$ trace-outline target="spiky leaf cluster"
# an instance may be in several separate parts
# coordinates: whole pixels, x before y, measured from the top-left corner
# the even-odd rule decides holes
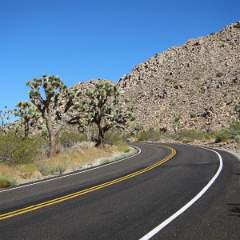
[[[44,119],[47,117],[52,119],[52,121],[60,122],[65,120],[66,114],[73,105],[74,93],[66,87],[66,86],[58,77],[53,75],[49,76],[44,75],[44,76],[38,79],[34,79],[26,84],[31,88],[29,94],[31,102],[35,105],[41,114]]]
[[[121,102],[120,104],[119,92],[117,86],[109,82],[102,82],[98,81],[92,89],[87,90],[86,93],[87,98],[85,104],[85,109],[88,114],[89,121],[98,125],[102,125],[103,131],[106,131],[113,127],[120,128],[124,128],[128,121],[132,119],[132,115],[130,110],[125,108]]]
[[[16,116],[23,120],[24,121],[28,122],[32,122],[32,124],[36,122],[37,122],[40,117],[41,116],[39,111],[38,110],[35,106],[35,105],[30,102],[26,102],[22,101],[23,102],[19,102],[16,109],[14,111],[15,116]]]

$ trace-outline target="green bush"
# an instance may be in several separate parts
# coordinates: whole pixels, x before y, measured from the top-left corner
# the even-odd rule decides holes
[[[68,148],[71,147],[80,142],[85,141],[87,140],[86,136],[84,134],[77,132],[70,132],[70,131],[68,132],[66,131],[62,133],[60,137],[60,143],[64,148]]]
[[[172,133],[162,132],[160,130],[151,128],[151,129],[141,131],[136,134],[136,138],[140,141],[144,141],[149,140],[155,141],[163,139],[173,139],[179,141],[186,142],[184,143],[192,142],[195,140],[203,141],[206,140],[214,140],[215,138],[215,142],[222,142],[226,141],[230,139],[234,139],[235,141],[240,142],[240,121],[235,121],[237,122],[232,123],[229,128],[225,128],[217,131],[207,131],[196,129],[184,129],[176,133]]]
[[[15,181],[9,178],[4,176],[0,176],[0,188],[6,188],[12,186],[16,185],[15,184]]]
[[[184,141],[185,142],[190,142],[196,140],[207,140],[211,139],[215,137],[215,133],[213,132],[209,132],[200,130],[192,129],[187,129],[180,131],[175,137],[175,139]]]
[[[149,140],[154,141],[160,140],[160,139],[162,135],[160,131],[161,130],[155,130],[157,129],[150,128],[150,129],[142,131],[141,132],[137,134],[137,139],[140,141],[145,141]]]
[[[17,164],[29,163],[33,162],[40,153],[41,147],[42,142],[40,138],[28,139],[23,139],[13,134],[10,133],[5,135],[0,135],[0,161],[10,164],[16,165]]]
[[[228,130],[230,130],[230,134],[234,137],[236,136],[240,136],[240,121],[236,121],[238,122],[235,122],[230,125],[230,129]]]
[[[56,164],[42,163],[44,164],[40,164],[37,166],[39,171],[43,176],[54,175],[60,175],[64,173],[66,169],[66,168],[65,164],[61,164],[61,163]]]
[[[240,135],[236,135],[234,138],[234,140],[238,143],[240,143]]]
[[[239,142],[240,136],[240,123],[239,121],[235,121],[237,122],[232,123],[229,128],[223,129],[219,131],[216,133],[216,137],[215,142],[217,143],[226,141],[230,139],[234,139],[235,141]]]
[[[176,133],[171,133],[173,134],[161,132],[160,130],[154,129],[147,129],[149,130],[141,131],[141,132],[137,134],[137,138],[139,141],[143,141],[150,140],[155,141],[163,139],[172,139],[186,142],[190,142],[196,140],[206,140],[211,139],[215,137],[215,133],[213,132],[201,131],[203,130],[188,129],[182,130]]]
[[[106,133],[105,140],[105,141],[107,144],[118,145],[124,144],[126,141],[125,136],[124,136],[118,131],[111,130],[113,131],[109,131]]]
[[[114,145],[118,146],[117,147],[118,151],[125,153],[128,153],[130,150],[129,146],[125,143],[119,143]]]
[[[105,143],[112,145],[115,145],[117,147],[118,151],[126,153],[130,151],[126,138],[127,140],[127,135],[123,135],[119,130],[110,130],[110,131],[106,133],[105,139]]]
[[[223,129],[219,131],[216,133],[215,143],[216,141],[216,143],[223,142],[227,141],[227,140],[232,138],[232,136],[229,130],[230,129]]]

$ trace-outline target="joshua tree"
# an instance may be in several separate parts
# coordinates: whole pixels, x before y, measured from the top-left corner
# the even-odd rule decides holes
[[[41,114],[41,117],[44,119],[48,133],[49,145],[49,155],[51,156],[57,153],[58,149],[57,147],[58,143],[59,137],[60,132],[66,123],[73,123],[75,117],[75,120],[79,118],[79,116],[72,117],[71,112],[74,105],[74,92],[66,87],[64,83],[58,77],[54,76],[42,76],[44,77],[30,81],[26,84],[31,88],[29,94],[31,102],[33,103]]]
[[[20,118],[20,126],[21,124],[24,128],[24,137],[25,139],[28,138],[30,129],[30,127],[32,127],[37,124],[38,121],[41,115],[40,114],[40,113],[34,104],[30,102],[19,102],[14,112],[15,116]]]
[[[84,109],[87,114],[88,119],[90,123],[95,124],[98,130],[96,142],[96,146],[104,146],[104,140],[106,132],[113,128],[122,129],[126,128],[128,122],[134,120],[131,111],[124,106],[120,101],[118,87],[109,82],[105,81],[99,81],[95,83],[94,82],[94,86],[86,91],[85,96],[86,94],[86,100],[84,105]]]
[[[4,132],[5,134],[6,130],[6,129],[8,125],[10,122],[12,114],[12,110],[9,110],[6,105],[3,110],[0,110],[0,132]]]

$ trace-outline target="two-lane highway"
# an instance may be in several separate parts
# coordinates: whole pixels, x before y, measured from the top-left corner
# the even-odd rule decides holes
[[[152,144],[140,143],[141,154],[132,158],[93,170],[84,172],[53,180],[8,191],[0,192],[0,240],[8,240],[12,239],[25,240],[84,239],[105,239],[109,240],[116,239],[165,239],[196,239],[224,239],[239,240],[240,236],[239,222],[240,218],[240,162],[231,155],[225,152],[215,152],[197,147],[182,145],[173,145],[169,148],[158,144]]]

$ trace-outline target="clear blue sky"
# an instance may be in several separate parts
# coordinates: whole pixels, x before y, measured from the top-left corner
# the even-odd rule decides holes
[[[196,37],[220,30],[227,24],[240,20],[240,0],[203,0],[199,1],[173,0],[84,0],[0,0],[0,81],[1,85],[0,98],[0,109],[5,105],[12,107],[19,101],[27,99],[27,92],[26,81],[44,74],[55,74],[59,76],[70,86],[80,81],[97,78],[104,78],[116,81],[125,73],[129,73],[135,65],[142,62],[149,57],[172,46],[180,45],[190,38]]]

